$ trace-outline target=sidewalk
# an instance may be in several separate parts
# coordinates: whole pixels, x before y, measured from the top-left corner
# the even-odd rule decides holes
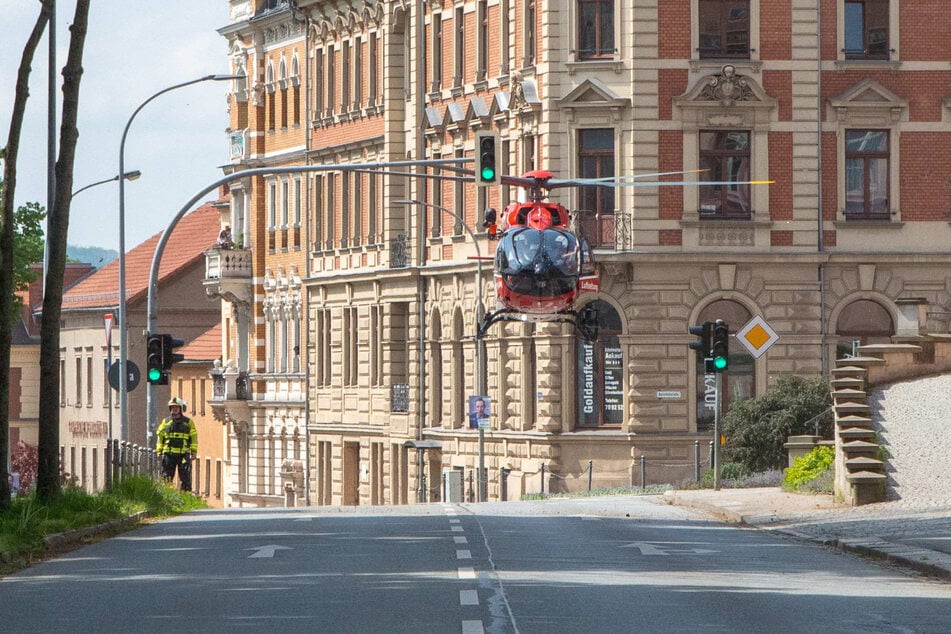
[[[789,493],[777,488],[667,491],[662,498],[666,503],[700,510],[728,522],[741,523],[758,529],[774,531],[797,538],[888,561],[947,580],[951,578],[951,507],[935,505],[912,505],[897,501],[854,507],[838,506],[831,495],[812,495]]]

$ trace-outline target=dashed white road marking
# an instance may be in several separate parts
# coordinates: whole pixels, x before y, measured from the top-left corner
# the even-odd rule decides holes
[[[484,631],[482,622],[477,620],[462,621],[462,634],[482,634]]]
[[[450,526],[451,532],[464,532],[464,531],[463,527],[459,526]]]
[[[476,579],[475,569],[470,567],[464,567],[458,569],[458,575],[459,579]]]
[[[478,592],[475,590],[460,590],[459,594],[460,596],[460,605],[466,606],[469,605],[479,605]]]
[[[471,550],[456,550],[456,555],[457,559],[472,559]]]
[[[450,524],[459,524],[461,520],[457,519],[451,519],[449,520]]]
[[[454,536],[453,538],[455,543],[458,544],[466,544],[469,542],[468,541],[467,537],[463,536]]]

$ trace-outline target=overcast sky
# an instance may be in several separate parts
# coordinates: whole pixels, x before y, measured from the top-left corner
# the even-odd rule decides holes
[[[164,88],[209,74],[229,74],[226,40],[215,31],[228,24],[228,0],[93,0],[91,6],[80,93],[79,132],[73,190],[118,174],[121,134],[132,113],[143,101]],[[218,167],[228,162],[226,82],[209,81],[171,91],[153,100],[135,117],[125,143],[125,170],[140,170],[143,177],[125,186],[125,245],[127,251],[164,228],[190,198],[223,175]],[[46,204],[48,40],[44,37],[33,65],[31,92],[19,155],[16,200],[18,205],[30,200]],[[18,65],[24,45],[38,13],[39,0],[0,0],[0,145],[6,144]],[[69,225],[69,244],[118,249],[118,184],[113,182],[85,190],[73,200]],[[58,78],[66,59],[75,0],[57,0]],[[62,107],[61,85],[57,87],[57,107]]]

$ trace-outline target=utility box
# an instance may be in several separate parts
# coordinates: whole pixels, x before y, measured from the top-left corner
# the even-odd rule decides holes
[[[460,503],[464,502],[463,495],[463,473],[454,469],[447,469],[443,471],[443,501],[450,503]]]

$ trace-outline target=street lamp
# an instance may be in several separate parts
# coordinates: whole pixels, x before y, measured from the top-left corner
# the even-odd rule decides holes
[[[465,230],[471,239],[476,249],[477,275],[476,281],[477,295],[475,338],[477,351],[477,389],[480,395],[485,393],[485,364],[483,348],[481,327],[484,311],[482,294],[483,289],[482,257],[479,243],[471,229],[461,216],[455,212],[443,206],[415,199],[394,200],[393,204],[414,204],[444,212],[455,218]],[[486,501],[484,470],[485,466],[484,453],[484,431],[480,425],[478,432],[478,465],[477,488],[478,492],[477,501],[482,502]],[[420,312],[424,308],[420,306]]]
[[[128,441],[129,436],[128,413],[128,380],[127,366],[128,332],[126,317],[125,238],[125,220],[124,179],[119,179],[119,308],[118,323],[120,330],[119,372],[120,380],[120,439]],[[138,113],[150,102],[161,95],[179,88],[206,81],[222,81],[240,78],[244,75],[233,75],[213,74],[170,86],[155,93],[140,104],[128,119],[121,138],[119,153],[119,174],[125,174],[124,165],[125,143],[131,124]]]
[[[82,192],[96,186],[103,184],[120,180],[120,175],[117,175],[111,178],[98,181],[85,186],[76,191],[71,194],[71,198],[73,198]],[[122,174],[122,179],[130,181],[136,180],[141,176],[141,172],[138,170],[135,170]]]

